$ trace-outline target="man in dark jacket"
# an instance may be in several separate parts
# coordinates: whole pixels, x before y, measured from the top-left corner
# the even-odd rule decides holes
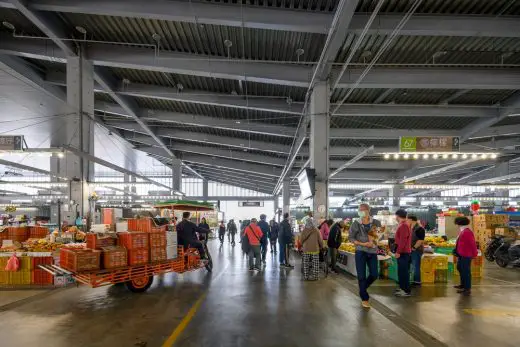
[[[201,259],[206,259],[206,255],[202,243],[198,240],[197,233],[206,234],[206,235],[211,231],[208,229],[200,228],[194,223],[189,220],[190,216],[190,212],[184,212],[182,221],[177,224],[176,228],[178,235],[178,243],[185,248],[191,247],[196,248],[199,252]]]
[[[331,272],[337,272],[336,262],[338,254],[338,250],[341,245],[342,241],[342,231],[345,226],[344,221],[342,220],[333,225],[330,230],[329,235],[327,242],[327,245],[329,249],[330,259],[331,265]]]
[[[279,258],[280,267],[284,268],[293,268],[294,266],[289,263],[289,249],[290,245],[294,243],[293,232],[289,220],[289,213],[285,213],[283,221],[280,224],[278,239],[280,251]]]
[[[276,254],[277,252],[277,247],[276,247],[279,231],[279,226],[273,218],[270,222],[270,233],[268,236],[270,241],[271,251],[272,253]]]
[[[228,242],[232,242],[231,243],[233,247],[235,244],[235,236],[237,232],[237,227],[233,219],[231,219],[227,226],[228,236]]]
[[[263,234],[261,240],[261,250],[262,260],[263,264],[266,264],[266,257],[268,242],[268,235],[270,232],[270,227],[266,220],[266,216],[265,214],[261,214],[260,216],[260,220],[257,225],[259,226],[262,231]]]

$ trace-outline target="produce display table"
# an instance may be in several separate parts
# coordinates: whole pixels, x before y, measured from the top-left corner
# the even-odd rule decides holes
[[[338,260],[336,265],[342,270],[347,272],[352,275],[357,277],[357,273],[355,259],[355,253],[348,252],[339,250]],[[389,256],[384,256],[378,255],[378,272],[382,267],[380,262],[384,262],[389,260],[392,258]],[[368,274],[368,268],[367,271]]]

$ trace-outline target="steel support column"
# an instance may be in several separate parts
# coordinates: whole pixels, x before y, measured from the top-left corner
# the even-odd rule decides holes
[[[398,210],[400,206],[400,199],[402,192],[401,187],[398,185],[393,185],[391,189],[389,191],[389,196],[391,204],[391,211],[394,212]]]
[[[284,214],[286,213],[290,213],[290,178],[285,178],[282,184],[282,193],[283,205],[282,209]]]
[[[172,188],[174,192],[181,192],[182,190],[182,161],[176,158],[172,160]]]
[[[329,168],[329,122],[330,124],[329,111],[330,89],[327,82],[318,82],[315,86],[311,94],[310,107],[311,130],[310,137],[310,167],[315,169],[316,177],[315,195],[313,201],[313,210],[316,219],[326,218],[328,209],[328,190]]]
[[[203,180],[203,198],[205,202],[207,202],[209,194],[208,193],[209,189],[209,184],[208,180]]]
[[[93,63],[80,56],[67,58],[67,98],[66,113],[70,113],[70,109],[75,110],[68,116],[63,118],[63,122],[56,125],[51,138],[51,147],[71,146],[82,152],[94,155],[94,124],[91,118],[94,112],[94,76]],[[75,204],[71,205],[71,212],[76,212],[85,217],[89,209],[88,195],[89,195],[88,181],[93,180],[94,174],[93,163],[66,150],[64,158],[51,157],[51,174],[61,177],[66,177],[70,180],[69,190],[67,194]]]

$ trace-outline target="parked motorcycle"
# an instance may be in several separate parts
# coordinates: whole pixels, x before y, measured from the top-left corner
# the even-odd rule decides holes
[[[514,240],[504,240],[504,242],[499,246],[494,255],[497,265],[504,268],[509,265],[513,266],[520,267],[520,244],[513,245]]]
[[[486,246],[486,251],[485,249],[484,255],[487,260],[491,262],[495,261],[495,253],[497,249],[501,246],[503,242],[504,236],[499,235],[495,235],[491,239]]]

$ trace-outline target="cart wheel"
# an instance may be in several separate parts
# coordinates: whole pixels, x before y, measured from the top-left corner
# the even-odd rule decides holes
[[[125,283],[128,289],[131,291],[135,293],[140,293],[144,292],[149,289],[153,282],[153,276],[145,276],[143,277],[134,279]]]
[[[503,258],[502,256],[498,256],[500,257],[496,257],[496,261],[497,265],[498,265],[503,268],[506,268],[508,265],[508,260]]]

